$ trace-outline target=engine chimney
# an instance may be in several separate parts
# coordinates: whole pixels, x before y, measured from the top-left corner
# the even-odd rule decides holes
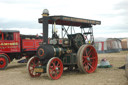
[[[48,25],[49,15],[49,11],[46,9],[44,9],[42,14],[43,20],[43,44],[48,44]]]

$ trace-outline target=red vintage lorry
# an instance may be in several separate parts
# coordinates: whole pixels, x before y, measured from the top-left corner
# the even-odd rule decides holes
[[[0,30],[0,70],[2,70],[6,69],[6,68],[9,62],[10,64],[11,60],[12,62],[14,58],[16,59],[20,59],[25,56],[27,59],[28,57],[28,59],[36,54],[36,51],[39,46],[39,43],[43,42],[42,41],[42,37],[38,37],[33,35],[21,35],[19,31],[15,30]]]

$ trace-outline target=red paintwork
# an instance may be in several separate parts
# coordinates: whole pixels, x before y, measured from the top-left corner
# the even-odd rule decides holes
[[[89,45],[90,46],[85,47],[83,52],[82,59],[83,63],[82,61],[83,67],[83,68],[87,73],[91,73],[94,72],[97,67],[98,59],[98,57],[96,51],[93,46]],[[88,51],[86,50],[89,49]]]
[[[101,51],[104,51],[104,42],[94,42],[97,43],[101,43],[101,49],[100,47]]]
[[[7,55],[10,53],[12,54],[13,52],[14,54],[17,53],[21,53],[22,56],[23,52],[27,52],[27,51],[31,52],[32,51],[36,51],[39,46],[39,42],[42,42],[42,39],[28,39],[30,40],[26,39],[21,39],[20,37],[20,33],[18,32],[13,32],[13,40],[4,40],[4,34],[0,29],[0,33],[2,33],[1,39],[2,38],[1,40],[0,38],[0,55],[4,55],[8,58],[9,62],[11,61],[10,58],[11,57]],[[28,56],[30,55],[25,55]]]
[[[42,42],[42,39],[23,39],[22,42],[22,49],[25,51],[36,51],[39,46],[39,42]]]
[[[13,33],[14,39],[12,40],[4,40],[3,32],[2,35],[2,40],[0,40],[0,53],[7,53],[20,52],[20,34],[18,32],[14,32],[16,33]]]

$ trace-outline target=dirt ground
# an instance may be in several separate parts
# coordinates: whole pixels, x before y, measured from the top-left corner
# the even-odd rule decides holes
[[[18,61],[14,61],[9,64],[6,70],[2,71],[0,71],[0,85],[128,85],[128,81],[125,74],[125,70],[120,69],[116,68],[119,67],[125,64],[125,58],[127,53],[128,55],[128,51],[123,51],[119,53],[112,53],[102,54],[98,54],[99,60],[98,58],[99,62],[102,58],[106,58],[113,66],[112,68],[97,68],[97,69],[94,73],[90,74],[81,74],[80,72],[76,71],[64,71],[64,72],[61,78],[57,80],[50,80],[47,76],[47,74],[42,74],[40,77],[36,78],[32,78],[28,75],[26,67],[26,64],[20,64],[16,62]]]

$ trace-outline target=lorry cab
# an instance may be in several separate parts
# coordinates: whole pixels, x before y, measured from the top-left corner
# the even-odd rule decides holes
[[[13,30],[1,30],[0,33],[0,53],[11,53],[14,52],[12,53],[16,52],[20,52],[20,35],[19,31]]]
[[[37,40],[36,36],[32,35],[21,35],[19,31],[15,30],[0,30],[0,70],[2,70],[6,69],[6,68],[9,62],[10,63],[12,61],[14,60],[12,59],[21,59],[22,57],[26,57],[28,59],[36,54],[36,51],[39,46],[39,43],[43,41],[42,38],[43,37],[38,37],[38,38]]]

